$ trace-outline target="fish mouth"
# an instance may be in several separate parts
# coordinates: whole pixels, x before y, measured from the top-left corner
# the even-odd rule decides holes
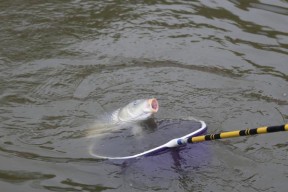
[[[151,98],[153,99],[149,99],[148,101],[151,107],[152,112],[155,113],[158,111],[159,107],[158,102],[156,98]]]

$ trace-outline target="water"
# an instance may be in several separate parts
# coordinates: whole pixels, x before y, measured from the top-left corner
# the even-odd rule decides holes
[[[287,122],[288,116],[288,32],[288,5],[286,0],[216,1],[209,0],[195,1],[67,1],[24,1],[0,1],[0,21],[0,118],[1,122],[0,161],[0,179],[1,189],[5,191],[286,191],[288,186],[287,156],[288,146],[286,132],[252,137],[238,138],[217,142],[208,142],[155,156],[133,161],[121,162],[97,160],[89,156],[87,149],[88,143],[81,131],[90,123],[106,111],[111,111],[135,99],[155,97],[159,100],[160,108],[155,118],[178,118],[193,115],[205,120],[209,127],[208,133],[268,125],[279,125]],[[116,146],[121,150],[125,150],[125,146]]]

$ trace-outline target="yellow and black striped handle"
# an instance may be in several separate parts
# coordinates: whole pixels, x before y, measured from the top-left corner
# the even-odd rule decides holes
[[[282,131],[288,131],[288,124],[284,124],[286,125],[275,126],[265,127],[261,127],[253,129],[249,129],[234,131],[225,132],[216,134],[212,134],[200,136],[188,137],[187,140],[188,143],[193,143],[205,141],[222,139],[227,138],[237,137],[244,136],[260,134],[277,132]]]

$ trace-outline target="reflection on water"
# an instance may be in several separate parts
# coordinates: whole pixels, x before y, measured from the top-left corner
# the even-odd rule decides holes
[[[278,0],[274,1],[257,0],[249,1],[143,1],[69,1],[26,1],[1,1],[0,16],[2,22],[0,28],[0,123],[1,128],[0,157],[0,183],[4,191],[155,191],[212,191],[287,191],[287,137],[284,133],[234,139],[217,142],[197,144],[173,150],[163,154],[133,161],[116,162],[97,160],[88,155],[87,148],[91,141],[84,136],[83,132],[94,120],[105,112],[114,110],[135,99],[155,97],[159,100],[160,108],[156,116],[158,120],[170,118],[177,119],[189,116],[196,116],[206,121],[210,133],[267,125],[278,125],[288,121],[288,73],[287,2]],[[114,147],[119,153],[126,148],[122,145]],[[156,139],[164,134],[155,130]],[[113,139],[109,140],[112,147]]]

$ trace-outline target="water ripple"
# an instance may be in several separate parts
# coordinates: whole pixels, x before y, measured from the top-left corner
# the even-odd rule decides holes
[[[90,191],[101,190],[120,191],[163,190],[180,191],[194,190],[203,191],[237,191],[287,190],[285,174],[287,145],[285,134],[277,135],[235,139],[205,145],[215,153],[208,155],[189,153],[184,150],[176,150],[157,156],[130,162],[108,162],[91,159],[87,152],[88,142],[84,133],[88,125],[103,113],[111,111],[135,99],[156,96],[160,104],[160,109],[156,116],[157,119],[186,117],[187,115],[198,116],[207,122],[211,133],[239,128],[278,124],[288,120],[287,95],[288,69],[287,65],[288,25],[287,21],[288,9],[287,2],[278,0],[272,1],[237,1],[233,0],[225,1],[202,0],[198,1],[173,1],[169,0],[153,1],[94,1],[75,0],[58,2],[34,1],[6,1],[1,3],[0,18],[3,22],[0,27],[0,103],[1,137],[0,150],[1,158],[0,179],[5,191],[57,190]],[[274,178],[273,185],[262,175],[269,175]],[[184,149],[192,151],[200,145],[194,145]]]

